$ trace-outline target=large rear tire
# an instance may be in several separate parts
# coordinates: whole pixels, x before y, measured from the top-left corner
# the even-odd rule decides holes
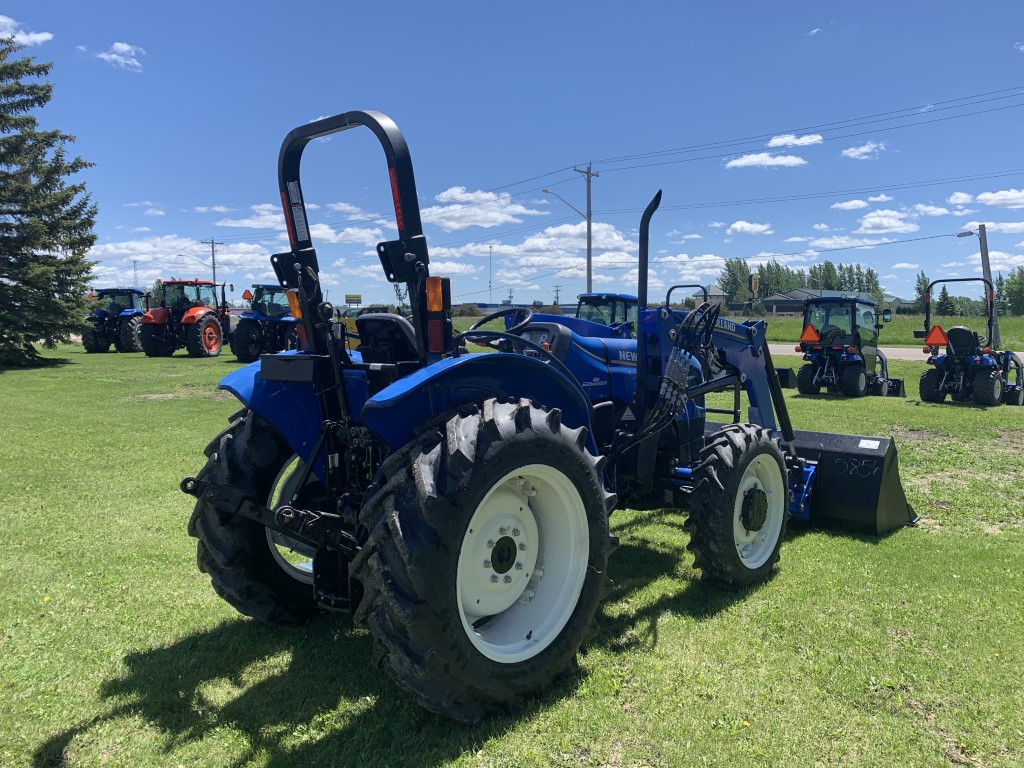
[[[849,397],[861,397],[865,395],[867,390],[867,380],[865,367],[862,363],[846,366],[842,371],[840,386],[842,393]]]
[[[382,483],[361,511],[361,522],[369,527],[369,538],[351,565],[351,574],[361,582],[365,592],[354,619],[373,634],[377,660],[424,708],[463,722],[475,722],[491,709],[513,705],[542,690],[574,664],[578,648],[596,632],[595,613],[610,584],[605,571],[611,547],[607,520],[616,498],[604,490],[600,478],[601,461],[585,449],[586,430],[563,427],[559,411],[536,407],[528,402],[500,403],[493,399],[448,415],[382,464]]]
[[[686,525],[692,538],[687,548],[694,554],[694,566],[702,571],[702,579],[709,579],[729,588],[742,588],[767,579],[777,560],[789,515],[789,492],[781,447],[768,430],[751,424],[731,424],[711,437],[700,454],[700,468],[697,473],[698,488],[694,492]]]
[[[243,319],[238,324],[232,336],[231,343],[231,349],[236,358],[245,363],[251,363],[258,359],[263,349],[263,334],[259,322],[253,320]]]
[[[942,381],[942,372],[935,368],[930,368],[923,373],[920,379],[919,386],[919,392],[920,398],[923,402],[936,403],[940,403],[944,401],[947,393],[939,389]]]
[[[172,346],[168,344],[162,336],[166,331],[166,326],[149,323],[143,323],[140,328],[139,336],[141,349],[147,357],[168,357],[173,355],[174,350]]]
[[[294,625],[306,622],[317,612],[314,597],[311,562],[313,550],[300,547],[294,540],[271,531],[255,521],[225,512],[201,499],[196,504],[188,526],[188,533],[197,539],[197,562],[199,570],[209,575],[215,592],[241,613],[267,623]],[[270,506],[290,497],[295,483],[301,479],[302,466],[280,434],[266,421],[252,411],[243,411],[206,448],[207,462],[198,476],[199,480],[229,485],[242,490],[251,502]]]
[[[979,405],[988,407],[1002,404],[1004,390],[1003,381],[999,373],[993,370],[983,370],[977,372],[973,379],[972,388],[974,402]]]
[[[141,321],[141,316],[136,315],[132,317],[124,319],[119,328],[119,336],[118,351],[130,353],[141,351],[141,341],[140,337]]]
[[[186,345],[189,356],[194,357],[214,357],[220,354],[223,338],[223,331],[216,315],[211,312],[199,318],[197,322],[188,326],[186,332]]]
[[[808,363],[800,367],[797,376],[797,389],[800,394],[809,395],[817,395],[820,391],[820,386],[815,383],[814,379],[817,367],[814,363]]]
[[[109,351],[110,342],[105,336],[101,334],[94,328],[89,328],[84,331],[82,337],[82,343],[86,353],[104,353]]]

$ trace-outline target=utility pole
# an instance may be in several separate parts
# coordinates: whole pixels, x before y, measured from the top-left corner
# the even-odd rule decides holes
[[[513,296],[513,290],[510,286],[509,291],[508,300],[510,305],[512,304]]]
[[[133,287],[138,288],[137,267],[138,259],[132,259],[133,267]]]
[[[210,245],[211,249],[211,260],[213,281],[216,285],[217,280],[216,277],[216,271],[215,250],[217,245],[223,245],[223,242],[215,241],[211,236],[211,240],[207,241],[200,241],[204,244]]]
[[[586,216],[585,214],[587,233],[586,288],[587,293],[592,292],[592,208],[591,179],[600,174],[592,171],[592,163],[588,163],[586,171],[574,167],[573,170],[582,174],[586,177]]]
[[[559,297],[559,291],[561,287],[558,283],[554,285],[554,293],[555,305],[556,307],[560,306]]]
[[[489,298],[488,303],[493,305],[492,288],[492,278],[493,272],[492,251],[493,247],[489,245],[489,284],[488,282],[489,290]]]
[[[980,222],[977,231],[970,230],[958,233],[956,237],[964,237],[973,234],[979,238],[981,264],[984,278],[993,286],[987,238],[986,225]],[[1001,345],[1001,340],[998,322],[998,310],[996,310],[993,317],[992,338],[988,339],[989,345],[994,349],[998,349]],[[994,296],[986,296],[986,301],[994,301]]]

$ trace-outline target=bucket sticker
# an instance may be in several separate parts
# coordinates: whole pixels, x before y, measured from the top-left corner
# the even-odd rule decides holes
[[[880,440],[875,440],[863,439],[859,441],[859,448],[872,449],[878,449],[880,446]]]

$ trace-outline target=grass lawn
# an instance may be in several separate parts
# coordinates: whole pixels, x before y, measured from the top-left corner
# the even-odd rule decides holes
[[[850,400],[835,396],[803,397],[786,390],[796,428],[896,436],[906,493],[923,521],[883,538],[793,528],[783,546],[780,567],[767,585],[733,594],[698,582],[678,512],[619,510],[611,521],[623,544],[609,562],[615,589],[600,611],[600,635],[580,655],[580,668],[521,711],[463,727],[420,710],[371,663],[371,640],[344,616],[326,616],[297,631],[266,627],[243,618],[217,597],[195,563],[195,542],[185,531],[192,505],[177,484],[203,466],[202,449],[238,406],[214,384],[238,364],[228,355],[210,360],[85,353],[72,345],[48,354],[50,367],[0,372],[0,536],[8,551],[0,566],[0,765],[7,766],[624,766],[1021,766],[1024,762],[1021,684],[1024,657],[1024,408],[921,404],[916,397]],[[892,362],[893,374],[914,384],[924,364]],[[797,368],[796,355],[776,361]]]

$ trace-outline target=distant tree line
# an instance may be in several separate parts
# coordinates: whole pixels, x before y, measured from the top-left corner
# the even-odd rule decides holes
[[[1015,316],[1024,315],[1024,267],[1015,267],[1006,278],[999,272],[993,280],[994,297],[997,314],[1003,316]],[[949,293],[950,284],[945,283],[940,286],[938,298],[933,297],[932,312],[940,316],[983,316],[987,314],[987,300],[982,283],[966,283],[983,290],[977,297],[954,296]],[[930,280],[922,270],[916,278],[915,289],[916,311],[923,312],[925,293]]]

